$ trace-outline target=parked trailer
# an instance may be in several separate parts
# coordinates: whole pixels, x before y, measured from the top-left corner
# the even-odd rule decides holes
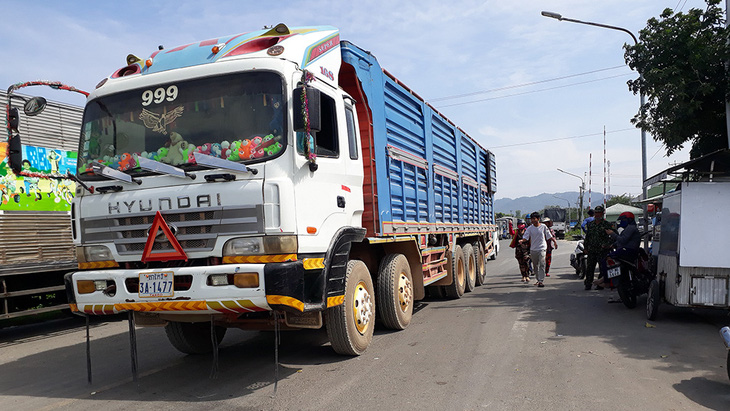
[[[7,142],[0,143],[0,270],[0,320],[69,308],[66,297],[63,275],[77,267],[74,245],[71,237],[70,210],[75,190],[75,183],[68,179],[49,179],[33,175],[53,172],[63,174],[76,168],[76,153],[83,107],[48,101],[44,112],[36,116],[27,115],[24,111],[17,112],[19,123],[17,131],[25,136],[21,150],[26,161],[21,166],[23,175],[14,173],[9,164]],[[8,93],[0,91],[0,101],[14,101],[16,107],[29,100],[30,96],[14,93],[17,89],[30,85],[58,84],[54,82],[33,82],[12,85]],[[4,126],[9,130],[9,123],[6,119]]]
[[[181,352],[198,353],[214,350],[228,328],[326,328],[333,348],[339,354],[360,355],[371,342],[376,314],[387,329],[406,329],[411,319],[414,303],[427,295],[457,298],[486,280],[485,256],[491,250],[495,234],[493,198],[497,186],[495,157],[381,66],[372,54],[340,38],[338,30],[330,26],[290,28],[280,23],[277,27],[156,51],[144,61],[130,54],[125,65],[99,84],[87,101],[79,149],[78,178],[90,188],[77,191],[72,218],[80,270],[65,276],[73,310],[86,316],[129,312],[131,325],[165,325],[170,342]]]
[[[652,253],[656,258],[655,266],[657,277],[651,284],[647,300],[647,318],[653,320],[657,317],[659,305],[662,301],[678,307],[708,307],[726,309],[730,307],[730,256],[726,249],[730,241],[730,233],[726,230],[713,228],[712,222],[721,222],[730,201],[730,150],[725,149],[672,167],[646,180],[645,186],[659,183],[665,186],[670,185],[675,188],[647,201],[661,209],[660,223],[655,224],[652,246]]]

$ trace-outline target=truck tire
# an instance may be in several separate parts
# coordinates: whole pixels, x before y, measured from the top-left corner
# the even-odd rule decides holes
[[[213,349],[213,345],[211,337],[211,326],[210,322],[199,322],[195,323],[175,322],[170,321],[165,327],[166,334],[171,344],[180,352],[193,355],[210,353]],[[219,344],[222,341],[227,329],[223,327],[215,326],[215,334]]]
[[[471,292],[475,289],[476,285],[477,270],[476,266],[476,262],[474,256],[474,250],[471,244],[465,244],[462,249],[463,253],[466,272],[465,292]]]
[[[655,279],[651,281],[647,297],[647,304],[646,309],[647,319],[652,321],[656,319],[658,314],[658,310],[661,299],[660,290],[660,286],[659,281]]]
[[[484,252],[484,248],[480,242],[475,242],[471,244],[474,251],[475,261],[477,270],[476,283],[477,286],[483,285],[486,283],[487,271],[486,258]]]
[[[401,254],[388,254],[381,262],[378,275],[376,293],[376,301],[377,311],[384,326],[389,329],[402,330],[406,328],[411,320],[414,302],[413,282],[409,264],[407,258]]]
[[[465,267],[463,251],[460,245],[456,245],[454,251],[449,257],[450,261],[452,278],[453,279],[452,284],[443,287],[447,298],[458,299],[462,297],[464,293],[466,280],[466,269]]]
[[[326,328],[333,350],[339,354],[356,356],[362,354],[367,348],[372,340],[374,327],[375,307],[375,296],[373,284],[368,268],[361,260],[350,260],[347,265],[345,281],[345,296],[343,304],[329,308],[325,313]]]

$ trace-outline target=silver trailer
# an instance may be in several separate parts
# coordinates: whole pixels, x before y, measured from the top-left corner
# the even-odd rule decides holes
[[[647,300],[647,317],[651,320],[656,319],[660,301],[679,307],[710,307],[726,309],[730,306],[730,253],[726,252],[730,240],[730,231],[724,227],[723,220],[730,204],[730,150],[721,150],[705,156],[670,168],[646,181],[645,186],[660,184],[665,187],[671,183],[675,188],[656,197],[645,200],[661,210],[655,222],[652,246],[657,279],[652,282]]]

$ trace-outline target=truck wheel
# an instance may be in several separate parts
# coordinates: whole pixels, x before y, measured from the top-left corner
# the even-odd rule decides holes
[[[366,350],[372,339],[374,327],[375,304],[374,289],[371,277],[366,265],[360,260],[352,260],[348,262],[345,281],[345,296],[343,304],[327,309],[325,318],[328,337],[335,352],[345,355],[360,355]]]
[[[412,276],[407,258],[401,254],[389,254],[381,262],[378,276],[376,294],[376,304],[380,318],[387,329],[402,330],[406,328],[410,322],[412,315],[414,299]]]
[[[165,328],[166,334],[171,344],[179,351],[186,354],[204,354],[212,352],[213,346],[211,335],[211,326],[210,322],[185,323],[186,322],[168,322]],[[222,341],[227,329],[223,327],[215,326],[215,334],[219,344]]]
[[[474,242],[472,245],[474,252],[476,267],[477,268],[476,283],[477,286],[483,285],[486,283],[487,271],[486,260],[484,252],[484,248],[480,242]]]
[[[647,319],[652,320],[652,321],[656,319],[658,314],[658,310],[661,298],[660,293],[660,286],[658,281],[655,278],[650,284],[647,299],[646,314],[647,312]]]
[[[473,248],[471,244],[465,244],[462,249],[464,260],[466,272],[465,292],[471,292],[475,289],[476,285],[477,270],[475,261]]]
[[[457,299],[462,297],[464,293],[466,284],[466,269],[465,267],[463,251],[460,245],[456,245],[454,250],[450,257],[451,271],[453,280],[451,285],[444,286],[445,293],[448,298]]]

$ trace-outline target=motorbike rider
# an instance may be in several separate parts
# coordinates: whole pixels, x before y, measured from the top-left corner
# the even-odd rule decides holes
[[[634,214],[630,212],[624,212],[619,215],[617,222],[619,227],[624,229],[619,235],[616,230],[609,229],[605,232],[616,242],[615,250],[609,254],[610,256],[628,260],[636,260],[641,241],[641,236],[637,227]]]
[[[600,205],[594,208],[594,220],[586,224],[586,234],[584,242],[584,247],[586,252],[587,258],[586,270],[584,284],[586,290],[591,290],[593,285],[595,266],[599,264],[599,280],[605,278],[607,269],[605,260],[612,245],[613,241],[606,231],[612,229],[611,224],[604,219],[605,208]],[[603,289],[603,287],[598,283],[596,289]]]

